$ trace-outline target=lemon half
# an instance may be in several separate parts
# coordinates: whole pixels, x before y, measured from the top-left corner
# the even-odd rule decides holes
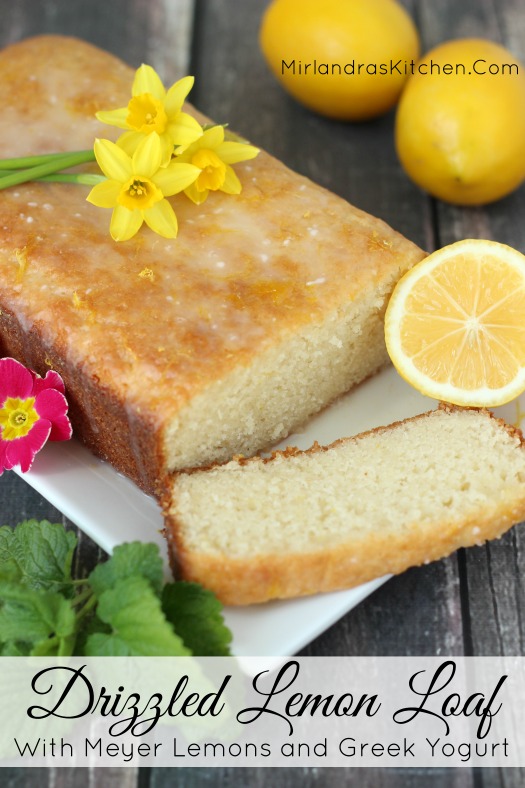
[[[403,378],[425,395],[457,405],[483,407],[495,407],[509,402],[525,390],[525,257],[519,252],[505,245],[485,240],[465,240],[443,248],[421,261],[398,282],[390,299],[385,316],[385,338],[388,351],[394,365]]]

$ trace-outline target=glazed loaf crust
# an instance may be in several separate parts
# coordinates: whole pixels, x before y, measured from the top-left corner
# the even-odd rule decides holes
[[[52,367],[64,377],[75,434],[94,451],[151,493],[168,471],[226,460],[238,452],[251,454],[284,437],[301,422],[387,362],[381,324],[386,301],[398,277],[424,255],[422,251],[384,224],[293,172],[265,153],[236,168],[244,188],[239,197],[214,193],[198,208],[181,195],[172,199],[179,221],[179,238],[168,241],[145,229],[129,242],[117,244],[109,236],[109,212],[86,203],[87,189],[75,185],[32,183],[0,192],[0,353],[16,357],[42,374]],[[114,139],[119,131],[97,123],[94,112],[127,104],[134,71],[112,56],[78,40],[45,35],[16,44],[0,53],[3,157],[90,148],[96,135]]]
[[[183,579],[197,581],[212,589],[225,604],[240,605],[349,588],[382,576],[447,556],[460,547],[471,546],[496,537],[525,518],[525,450],[521,432],[494,418],[489,412],[442,407],[438,410],[323,447],[316,445],[306,452],[294,450],[274,453],[270,459],[238,459],[225,465],[175,475],[164,502],[167,534],[174,573]]]

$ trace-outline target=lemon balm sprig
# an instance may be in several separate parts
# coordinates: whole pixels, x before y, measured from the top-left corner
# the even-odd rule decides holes
[[[132,542],[116,546],[111,557],[105,562],[97,565],[88,577],[79,580],[71,577],[77,540],[73,532],[66,532],[62,525],[28,520],[14,528],[0,527],[0,602],[3,608],[0,623],[0,655],[5,656],[191,656],[228,656],[230,651],[231,634],[224,622],[221,605],[212,593],[195,583],[184,582],[164,583],[162,560],[157,546],[151,543]]]

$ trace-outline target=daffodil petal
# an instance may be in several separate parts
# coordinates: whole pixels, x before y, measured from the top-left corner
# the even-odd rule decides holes
[[[202,204],[207,198],[209,194],[209,190],[199,191],[194,183],[189,186],[189,187],[184,190],[185,195],[193,202],[197,205]]]
[[[94,186],[86,198],[87,201],[98,207],[107,208],[115,207],[117,203],[117,199],[121,189],[121,185],[118,181],[112,180],[107,180],[99,183]]]
[[[224,182],[221,187],[221,191],[230,194],[239,194],[242,189],[242,185],[234,171],[231,166],[227,165],[226,168],[226,173]]]
[[[162,200],[143,212],[145,222],[156,233],[166,238],[176,238],[178,230],[178,224],[176,216],[172,207],[167,200]]]
[[[165,110],[168,116],[173,115],[180,111],[184,102],[194,83],[194,77],[188,76],[179,80],[172,85],[166,93],[165,104]]]
[[[197,179],[201,172],[200,168],[190,164],[174,162],[167,167],[159,169],[151,178],[154,184],[162,191],[165,196],[171,196],[184,190]]]
[[[176,116],[174,120],[169,123],[167,130],[171,138],[177,146],[186,146],[198,140],[202,137],[202,127],[193,117],[186,113],[181,112]]]
[[[130,157],[117,145],[105,139],[96,139],[94,145],[94,151],[97,162],[105,175],[110,179],[122,182],[128,181],[132,174],[132,165]]]
[[[260,151],[256,147],[246,144],[226,141],[220,144],[214,151],[225,164],[232,164],[255,158]]]
[[[110,233],[114,241],[124,241],[129,239],[137,233],[143,222],[142,212],[138,210],[131,211],[123,206],[117,206],[113,211],[110,226]]]
[[[174,154],[177,158],[177,161],[184,162],[189,162],[193,153],[198,149],[198,142],[187,145],[179,145],[174,148]]]
[[[139,145],[133,155],[132,160],[133,173],[148,178],[154,175],[160,166],[162,158],[162,147],[159,136],[156,132],[147,135]]]
[[[165,133],[160,135],[161,149],[162,153],[161,158],[161,162],[160,167],[163,168],[167,167],[170,163],[172,159],[174,152],[174,147],[173,142],[169,134]]]
[[[136,71],[132,88],[132,96],[137,96],[145,93],[149,93],[156,98],[162,101],[166,95],[164,86],[157,72],[149,65],[142,64]]]
[[[110,111],[100,111],[96,113],[96,118],[100,121],[105,124],[122,128],[127,128],[127,122],[126,122],[128,111],[127,106],[122,108]]]
[[[199,141],[199,147],[206,148],[214,150],[217,146],[223,142],[224,138],[224,127],[221,125],[215,125],[204,131],[202,137]]]
[[[118,139],[116,144],[131,158],[140,143],[144,138],[144,134],[134,131],[128,131],[121,135]]]

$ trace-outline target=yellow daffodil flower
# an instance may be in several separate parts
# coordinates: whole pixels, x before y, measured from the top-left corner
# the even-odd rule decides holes
[[[196,204],[202,204],[207,198],[210,191],[222,191],[229,194],[239,194],[242,188],[241,184],[231,165],[236,163],[254,158],[259,153],[259,149],[246,143],[225,141],[224,126],[218,125],[205,130],[200,138],[185,148],[180,148],[175,152],[180,154],[175,158],[178,162],[191,164],[199,168],[200,172],[196,180],[185,189],[184,193]]]
[[[176,82],[166,91],[160,77],[152,67],[143,64],[136,72],[132,88],[132,98],[126,107],[110,111],[101,111],[96,113],[96,118],[104,123],[129,130],[116,141],[131,156],[145,136],[154,133],[159,135],[162,148],[162,166],[168,166],[175,146],[184,146],[192,143],[202,135],[202,127],[193,117],[182,111],[183,104],[194,83],[194,78],[188,76]]]
[[[86,200],[99,207],[114,208],[110,225],[110,234],[115,241],[123,241],[135,236],[144,221],[155,232],[166,238],[175,238],[178,230],[177,219],[172,207],[165,197],[181,192],[201,174],[199,168],[192,164],[175,161],[166,167],[161,167],[163,151],[160,136],[156,133],[151,133],[142,140],[131,157],[116,144],[104,139],[96,139],[94,147],[94,153],[101,170],[108,179],[94,186]]]

